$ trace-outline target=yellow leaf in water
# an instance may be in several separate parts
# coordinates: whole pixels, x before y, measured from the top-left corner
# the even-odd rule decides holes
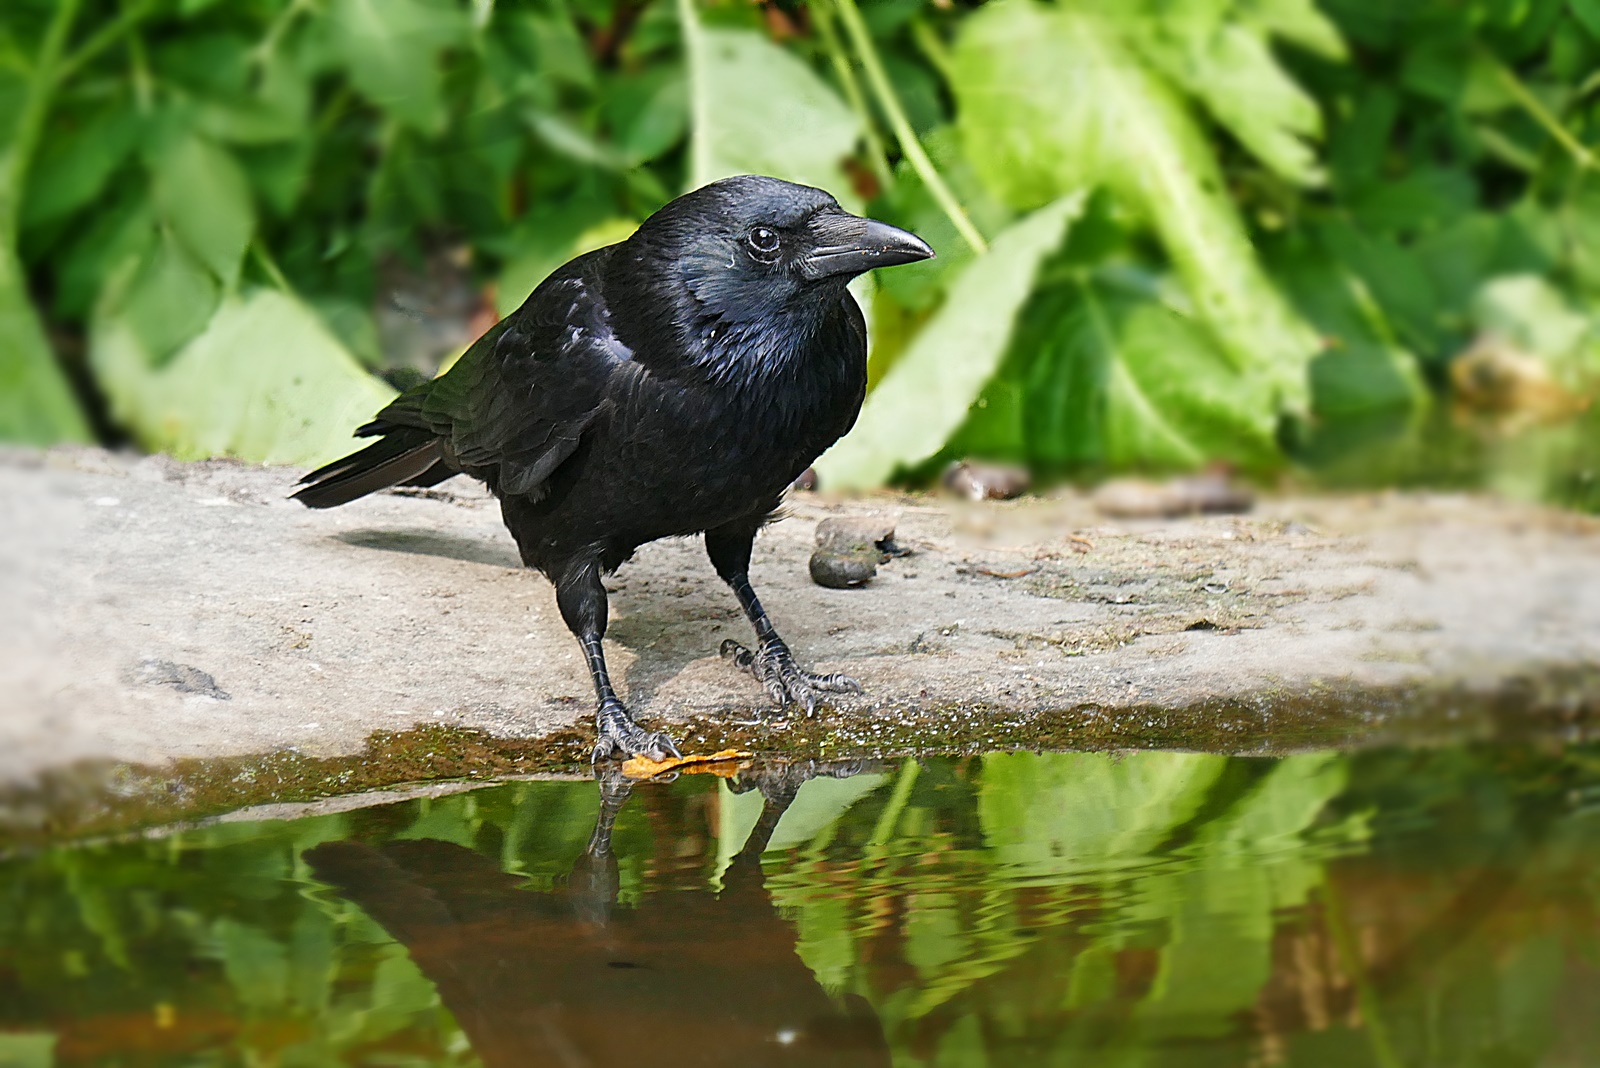
[[[647,779],[669,771],[681,771],[689,773],[710,773],[726,777],[732,775],[737,769],[732,766],[732,762],[751,757],[752,753],[731,749],[725,749],[713,754],[691,755],[658,761],[641,755],[631,757],[623,763],[621,770],[624,776],[631,779]]]

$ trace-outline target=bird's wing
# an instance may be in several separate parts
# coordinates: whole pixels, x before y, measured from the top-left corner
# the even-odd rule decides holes
[[[454,466],[471,471],[496,470],[498,490],[506,494],[539,496],[554,470],[575,451],[584,434],[605,411],[612,378],[630,367],[631,353],[611,335],[600,285],[601,251],[573,261],[541,284],[522,307],[483,335],[446,374],[403,393],[357,434],[383,434],[397,426],[422,427],[442,440],[445,458]]]

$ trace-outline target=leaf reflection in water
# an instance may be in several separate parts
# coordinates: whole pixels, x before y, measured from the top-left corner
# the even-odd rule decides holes
[[[0,1062],[63,1066],[132,1063],[420,1064],[855,1063],[938,1066],[1019,1062],[1353,1065],[1592,1062],[1600,1036],[1600,747],[1498,745],[1249,758],[1187,753],[999,754],[878,766],[773,763],[728,782],[687,775],[672,783],[520,782],[291,821],[226,822],[129,840],[67,845],[0,862]]]

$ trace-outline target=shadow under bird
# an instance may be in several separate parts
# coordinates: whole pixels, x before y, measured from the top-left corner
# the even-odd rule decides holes
[[[609,614],[602,576],[618,568],[642,543],[703,532],[711,564],[733,591],[755,630],[755,649],[724,642],[723,653],[752,672],[781,707],[795,701],[811,714],[819,693],[861,691],[854,679],[801,669],[768,617],[747,578],[753,540],[795,478],[854,424],[866,392],[866,325],[846,283],[868,270],[931,258],[934,250],[905,230],[847,213],[823,190],[745,175],[712,183],[666,204],[625,241],[573,259],[542,282],[521,307],[482,336],[446,374],[405,392],[354,433],[377,442],[305,476],[295,499],[325,509],[394,485],[430,485],[463,473],[482,480],[497,496],[524,563],[551,579],[563,619],[580,641],[598,694],[596,761],[619,754],[677,755],[672,739],[638,726],[612,689],[601,645]]]

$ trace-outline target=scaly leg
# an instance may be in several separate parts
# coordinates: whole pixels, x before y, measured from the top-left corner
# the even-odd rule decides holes
[[[568,886],[574,913],[580,920],[600,926],[607,925],[615,905],[619,886],[618,863],[610,845],[615,821],[631,795],[632,785],[615,766],[599,766],[594,769],[600,795],[600,809],[590,841],[568,876]]]
[[[609,758],[620,752],[625,756],[645,755],[657,760],[681,755],[675,743],[665,733],[644,731],[634,720],[614,692],[604,658],[602,643],[608,620],[608,603],[597,560],[574,561],[557,584],[557,603],[565,622],[579,640],[595,685],[598,702],[596,721],[598,740],[592,756],[592,763]]]
[[[739,667],[749,670],[782,709],[793,702],[801,705],[808,716],[813,715],[819,693],[862,693],[862,688],[856,680],[845,675],[812,673],[800,668],[787,646],[777,633],[748,581],[748,568],[755,534],[760,525],[758,521],[720,527],[706,533],[707,553],[720,577],[730,586],[755,630],[757,643],[754,652],[732,639],[722,642],[721,653]]]

